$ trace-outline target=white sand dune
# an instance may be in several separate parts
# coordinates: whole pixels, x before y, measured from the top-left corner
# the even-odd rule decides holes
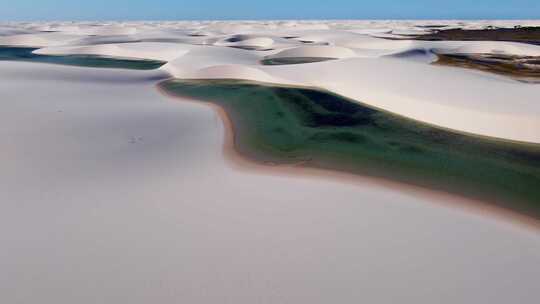
[[[92,35],[132,35],[138,32],[136,27],[112,25],[111,26],[93,27],[90,29],[86,29],[85,33]]]
[[[133,58],[157,60],[168,61],[173,60],[184,55],[191,49],[188,45],[184,46],[180,44],[172,43],[164,43],[143,42],[139,43],[102,44],[97,45],[81,46],[61,46],[42,48],[34,51],[35,54],[48,55],[71,55],[75,54],[96,55],[126,58]]]
[[[44,47],[49,46],[64,45],[68,43],[78,41],[83,36],[79,35],[61,33],[57,32],[58,33],[38,33],[24,34],[5,36],[0,36],[0,45],[18,46],[37,47]]]
[[[216,42],[215,45],[224,46],[251,46],[265,48],[271,47],[274,42],[272,38],[266,37],[260,37],[253,35],[234,35],[232,36],[228,36]]]
[[[454,68],[438,67],[412,61],[390,58],[352,58],[350,59],[297,66],[262,67],[268,74],[284,79],[291,79],[293,83],[302,83],[323,88],[385,110],[428,123],[456,130],[482,135],[528,142],[540,143],[540,104],[537,97],[540,92],[540,87],[512,81],[500,76]]]
[[[537,303],[540,293],[536,279],[540,276],[540,234],[488,210],[471,208],[470,202],[445,194],[359,177],[353,181],[312,174],[292,174],[288,171],[255,169],[225,158],[226,130],[221,117],[207,104],[167,97],[155,88],[156,83],[171,76],[181,78],[231,78],[320,87],[385,110],[439,126],[494,137],[540,143],[540,86],[478,71],[430,65],[434,52],[461,53],[483,52],[538,56],[539,46],[501,42],[442,42],[385,40],[374,36],[418,30],[417,25],[443,24],[447,27],[486,28],[490,21],[251,21],[239,22],[208,21],[170,22],[0,23],[0,45],[37,46],[36,54],[53,55],[87,54],[168,61],[160,70],[147,71],[83,68],[38,63],[0,62],[0,122],[0,249],[0,303],[255,303]],[[339,57],[333,61],[264,67],[262,58],[289,57]],[[538,23],[534,21],[491,22],[506,27]],[[231,46],[271,47],[270,51],[242,50]],[[245,38],[228,44],[226,39],[239,36]],[[305,44],[304,39],[328,46]]]
[[[271,76],[263,71],[259,69],[241,65],[216,65],[194,71],[196,72],[184,74],[185,78],[196,79],[248,79],[261,82],[265,82],[269,83],[274,82],[281,82],[276,78]]]
[[[287,49],[267,57],[272,58],[278,58],[301,57],[311,57],[334,58],[338,59],[355,57],[356,54],[350,49],[344,47],[326,46],[301,46],[303,47],[298,47]]]
[[[11,36],[25,34],[29,34],[33,32],[31,31],[15,27],[9,26],[1,26],[0,24],[0,36]]]
[[[469,133],[526,142],[540,143],[540,105],[537,101],[540,87],[515,81],[502,76],[464,69],[428,65],[434,58],[430,51],[437,49],[449,52],[453,49],[462,52],[458,46],[438,44],[428,44],[419,50],[425,50],[426,60],[418,60],[407,56],[400,58],[354,58],[309,64],[282,66],[260,66],[258,60],[265,54],[246,51],[242,52],[234,52],[225,48],[212,48],[200,53],[193,51],[162,67],[177,77],[184,78],[205,78],[207,73],[197,76],[198,70],[207,69],[212,65],[243,64],[251,64],[252,78],[247,72],[236,75],[230,73],[224,74],[221,78],[237,78],[260,80],[260,69],[276,79],[270,82],[290,84],[299,84],[323,88],[385,110],[431,124]],[[267,56],[271,57],[335,57],[353,55],[352,51],[343,48],[314,46],[288,49]],[[534,55],[540,47],[530,46],[513,48],[517,44],[501,43],[498,49],[510,53],[517,49],[518,54]],[[419,48],[417,44],[391,51],[387,54],[398,54]],[[482,48],[494,50],[493,44]],[[220,78],[215,72],[212,78]]]
[[[409,193],[365,179],[354,185],[315,177],[267,175],[249,171],[239,171],[222,157],[224,126],[213,110],[205,105],[165,98],[154,88],[156,71],[147,72],[103,70],[30,63],[4,63],[0,64],[2,160],[0,214],[0,267],[1,303],[146,303],[150,301],[204,303],[226,301],[237,303],[308,303],[351,302],[394,303],[397,297],[404,303],[507,303],[519,299],[519,303],[535,303],[539,295],[536,279],[540,273],[540,238],[537,233],[493,218],[435,204],[453,199],[422,192]]]

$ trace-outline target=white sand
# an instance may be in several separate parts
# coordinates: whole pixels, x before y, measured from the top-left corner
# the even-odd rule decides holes
[[[1,303],[146,303],[150,302],[311,303],[347,302],[406,303],[507,303],[519,299],[519,303],[535,303],[539,296],[536,279],[540,273],[540,237],[537,233],[487,217],[437,205],[430,197],[396,191],[368,181],[363,185],[349,185],[330,180],[285,176],[270,176],[233,170],[222,156],[223,126],[219,118],[208,106],[176,101],[160,95],[149,80],[156,72],[111,71],[25,63],[0,63],[1,119],[2,155],[0,221],[0,269]]]
[[[223,157],[224,127],[219,115],[203,104],[177,101],[160,94],[154,86],[163,71],[132,71],[70,67],[32,63],[0,62],[1,122],[0,163],[0,302],[5,303],[360,303],[536,303],[540,295],[536,281],[540,274],[540,233],[488,215],[448,206],[457,199],[427,192],[413,193],[366,178],[350,184],[327,178],[265,174],[259,171],[239,170]],[[152,42],[89,46],[86,32],[91,24],[57,24],[10,24],[4,33],[13,33],[13,27],[26,31],[61,29],[78,32],[86,46],[56,41],[54,47],[38,50],[45,53],[92,53],[106,55],[173,60],[163,69],[181,77],[239,77],[278,82],[317,85],[411,117],[480,134],[538,142],[538,86],[521,84],[503,77],[457,69],[431,66],[422,61],[380,56],[406,51],[406,44],[378,49],[376,38],[363,38],[370,46],[364,50],[349,46],[359,57],[297,66],[259,66],[257,61],[285,49],[262,52],[180,43]],[[108,24],[98,33],[122,34],[127,39],[166,37],[215,42],[230,34],[249,34],[261,38],[253,32],[316,32],[335,27],[346,28],[347,34],[363,28],[378,34],[383,28],[410,28],[410,23],[322,23],[293,21],[267,23],[144,23]],[[221,37],[185,37],[194,30]],[[272,48],[287,43],[274,37]],[[299,41],[291,41],[289,47],[298,47]],[[36,43],[26,36],[22,42]],[[332,30],[339,37],[342,30]]]

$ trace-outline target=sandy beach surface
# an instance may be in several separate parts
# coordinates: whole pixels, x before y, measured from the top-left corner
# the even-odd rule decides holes
[[[167,78],[233,78],[281,84],[319,87],[393,113],[449,129],[535,145],[540,143],[540,86],[518,82],[508,77],[475,70],[433,65],[438,53],[540,56],[540,45],[497,41],[431,41],[389,40],[426,32],[426,26],[443,23],[445,28],[459,27],[476,29],[488,26],[538,25],[538,21],[434,21],[324,21],[214,22],[0,23],[0,45],[36,48],[35,55],[94,55],[167,61],[161,69],[144,71],[67,66],[30,62],[0,61],[0,299],[2,303],[355,303],[537,303],[540,296],[540,235],[537,222],[449,195],[381,180],[303,168],[269,167],[249,162],[234,153],[230,124],[218,107],[191,100],[170,97],[158,90],[157,84]],[[295,65],[265,66],[262,59],[333,58],[328,61]]]
[[[0,70],[3,169],[1,173],[0,238],[3,249],[0,254],[2,302],[23,303],[47,302],[66,303],[170,302],[281,303],[371,302],[506,303],[511,302],[534,303],[539,296],[535,278],[540,274],[540,236],[536,231],[491,217],[434,204],[432,197],[400,191],[373,182],[350,184],[323,178],[308,179],[291,175],[266,175],[256,171],[237,170],[223,157],[225,130],[221,119],[212,108],[202,104],[169,99],[154,88],[161,74],[157,71],[129,71],[68,67],[42,64],[2,62]]]

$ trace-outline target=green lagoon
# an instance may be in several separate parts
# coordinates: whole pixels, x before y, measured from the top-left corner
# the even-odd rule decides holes
[[[231,119],[235,134],[235,146],[239,153],[256,161],[268,163],[288,164],[301,163],[311,167],[335,170],[383,178],[484,200],[489,203],[540,219],[540,145],[532,145],[467,135],[432,126],[376,109],[331,93],[313,89],[276,86],[244,81],[226,80],[168,80],[160,84],[161,88],[172,95],[183,96],[214,103],[224,108]]]
[[[32,53],[37,48],[26,48],[18,47],[0,46],[0,61],[19,61],[36,62],[57,64],[88,67],[109,68],[131,69],[140,70],[149,70],[156,69],[163,65],[165,62],[153,60],[135,59],[128,59],[90,55],[40,55]]]
[[[269,58],[261,60],[261,64],[266,65],[287,65],[298,64],[311,63],[327,61],[331,60],[335,60],[337,58],[325,57],[281,57],[279,58]]]

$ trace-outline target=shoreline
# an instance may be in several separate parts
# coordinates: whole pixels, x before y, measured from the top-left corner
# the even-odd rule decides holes
[[[246,172],[268,175],[322,179],[352,185],[367,184],[394,190],[398,187],[400,192],[404,192],[409,195],[418,196],[435,200],[431,202],[446,208],[457,209],[480,216],[486,216],[520,227],[527,228],[536,232],[540,230],[540,220],[481,200],[443,191],[404,182],[394,181],[381,177],[350,173],[342,171],[316,167],[302,164],[271,164],[255,160],[242,155],[236,146],[236,133],[230,116],[224,108],[216,103],[172,94],[163,89],[160,85],[163,81],[158,82],[155,86],[158,91],[165,96],[177,100],[204,105],[211,108],[220,118],[224,127],[224,140],[222,146],[222,152],[227,164],[234,169]]]

